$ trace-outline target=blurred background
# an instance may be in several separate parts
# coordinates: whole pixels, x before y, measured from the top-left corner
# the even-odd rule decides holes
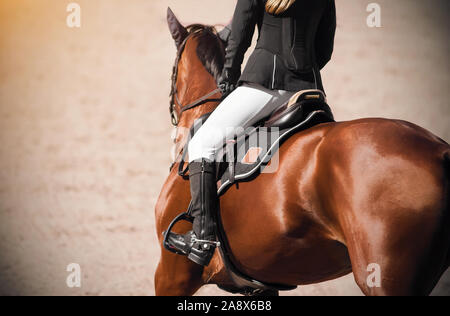
[[[226,24],[232,16],[236,0],[78,0],[81,10],[81,28],[69,28],[66,24],[68,0],[0,0],[0,295],[154,295],[153,277],[160,253],[154,226],[154,206],[170,165],[171,131],[168,109],[169,81],[176,51],[165,22],[166,9],[169,5],[183,23]],[[337,1],[338,25],[334,57],[322,74],[329,101],[338,121],[365,117],[384,117],[408,120],[430,130],[450,142],[449,69],[450,2],[446,0],[377,0],[382,10],[382,28],[369,28],[366,23],[368,1],[364,0]],[[351,275],[333,281],[299,288],[284,295],[361,295]],[[71,263],[80,264],[82,274],[82,288],[68,288],[66,266]],[[433,294],[450,295],[450,275],[448,271]],[[204,295],[226,294],[213,286],[206,286],[198,293]]]

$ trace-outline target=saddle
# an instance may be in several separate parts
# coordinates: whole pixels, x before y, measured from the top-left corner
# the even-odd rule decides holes
[[[223,195],[230,187],[239,182],[252,180],[262,173],[271,173],[277,171],[279,149],[288,138],[297,133],[322,123],[334,122],[334,118],[330,108],[327,103],[325,94],[319,90],[304,90],[297,93],[287,102],[268,117],[257,123],[255,127],[251,127],[225,142],[218,154],[217,183],[219,196]],[[255,280],[239,271],[233,262],[233,256],[221,220],[220,214],[216,214],[216,232],[221,256],[228,272],[235,285],[232,289],[228,288],[224,289],[230,292],[252,295],[269,291],[291,290],[296,288],[296,286],[277,284],[269,284]],[[169,227],[164,239],[164,247],[172,252],[165,238],[178,221],[189,219],[188,213],[183,213],[174,220]],[[188,141],[182,155],[178,172],[180,176],[187,178],[188,167],[184,168]],[[202,124],[207,120],[212,113],[208,113],[196,121],[192,127],[190,133],[191,138]]]
[[[219,172],[218,191],[219,195],[223,195],[227,189],[237,182],[252,180],[262,173],[274,173],[278,168],[279,149],[283,143],[293,135],[299,132],[319,124],[329,122],[334,122],[334,118],[330,108],[327,103],[326,98],[323,92],[319,90],[306,90],[297,93],[285,104],[273,113],[270,117],[256,125],[256,127],[249,128],[244,134],[229,140],[223,148],[223,154],[218,155],[227,163],[219,165]]]

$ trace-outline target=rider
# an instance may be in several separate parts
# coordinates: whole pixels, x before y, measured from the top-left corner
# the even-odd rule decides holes
[[[333,50],[336,25],[336,12],[334,0],[238,0],[232,23],[231,31],[226,50],[224,70],[218,83],[225,98],[190,141],[188,148],[191,197],[191,214],[194,218],[193,230],[185,235],[172,234],[168,237],[170,244],[187,255],[190,260],[205,266],[209,264],[215,249],[215,235],[213,215],[219,209],[219,199],[217,195],[215,155],[223,144],[223,140],[233,134],[233,129],[240,127],[247,128],[269,115],[298,91],[309,89],[323,89],[320,71],[330,60]],[[259,35],[256,47],[241,76],[241,67],[245,52],[250,47],[256,24],[258,27]]]

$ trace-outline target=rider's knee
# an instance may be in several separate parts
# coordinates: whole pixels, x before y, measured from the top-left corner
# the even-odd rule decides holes
[[[205,140],[200,137],[196,137],[194,136],[190,142],[188,146],[188,150],[189,158],[190,161],[198,160],[204,158],[211,160],[214,160],[215,154],[215,147],[208,144]]]

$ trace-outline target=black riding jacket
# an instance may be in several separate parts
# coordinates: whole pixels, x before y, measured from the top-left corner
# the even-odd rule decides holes
[[[258,28],[259,34],[255,50],[250,57],[238,83],[246,82],[259,84],[271,90],[279,90],[296,91],[317,88],[323,90],[320,74],[320,70],[326,65],[331,58],[333,49],[336,26],[336,9],[334,0],[298,0],[284,13],[276,16],[270,14],[265,11],[266,0],[238,0],[233,19],[231,31],[226,51],[225,62],[225,68],[240,73],[245,52],[250,47],[256,24]]]

